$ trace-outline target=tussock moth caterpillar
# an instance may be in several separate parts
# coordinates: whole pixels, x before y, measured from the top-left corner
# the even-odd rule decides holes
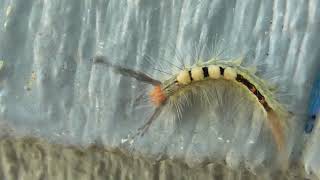
[[[164,81],[160,81],[149,76],[142,72],[133,70],[125,67],[113,64],[107,60],[107,58],[103,56],[97,56],[92,60],[97,64],[103,64],[111,68],[122,75],[131,77],[154,86],[153,90],[148,94],[151,101],[156,108],[145,124],[139,129],[139,135],[144,135],[151,125],[157,118],[165,106],[175,107],[179,116],[183,104],[188,103],[186,99],[186,94],[191,93],[195,90],[193,87],[201,88],[201,87],[214,81],[220,80],[233,82],[243,89],[249,92],[253,101],[262,108],[279,151],[283,151],[286,142],[285,131],[288,124],[287,120],[289,115],[282,105],[275,100],[272,90],[262,88],[266,86],[263,80],[260,79],[247,69],[241,66],[242,59],[237,59],[233,61],[223,61],[215,59],[208,60],[207,62],[198,62],[197,64],[187,68],[181,68],[181,70]]]

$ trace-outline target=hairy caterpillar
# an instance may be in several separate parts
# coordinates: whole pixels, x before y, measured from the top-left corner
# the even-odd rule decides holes
[[[308,119],[305,124],[305,128],[304,129],[306,133],[311,133],[314,127],[315,122],[317,118],[317,114],[319,113],[320,109],[320,76],[318,76],[314,83],[312,90],[311,89],[310,101],[308,109]]]
[[[200,62],[190,67],[182,68],[178,73],[163,81],[156,80],[142,72],[133,70],[128,68],[113,64],[107,60],[107,58],[103,56],[97,56],[92,60],[97,64],[103,64],[111,68],[122,75],[131,77],[143,82],[153,85],[154,87],[149,94],[149,98],[156,108],[145,124],[139,129],[139,134],[142,135],[146,132],[152,123],[157,119],[163,108],[168,105],[176,107],[178,115],[182,112],[179,110],[181,103],[181,97],[185,95],[188,91],[192,91],[192,87],[197,86],[214,81],[219,80],[229,81],[239,85],[239,88],[242,88],[249,92],[254,102],[258,104],[263,110],[279,151],[283,151],[285,143],[285,130],[287,126],[288,113],[281,104],[278,103],[274,98],[273,92],[271,90],[263,88],[265,85],[264,81],[255,76],[253,72],[241,66],[242,58],[231,61],[220,61],[216,59],[212,59],[205,62]]]

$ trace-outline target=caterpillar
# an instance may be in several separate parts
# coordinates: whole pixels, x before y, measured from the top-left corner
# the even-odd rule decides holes
[[[178,114],[180,113],[179,108],[179,97],[184,95],[181,92],[187,91],[193,86],[218,80],[223,80],[233,82],[249,92],[252,98],[263,110],[270,128],[276,144],[279,151],[283,151],[285,143],[285,131],[287,127],[289,114],[281,104],[275,100],[273,90],[264,88],[267,84],[255,75],[254,71],[245,68],[241,66],[242,58],[239,58],[232,61],[224,61],[216,59],[211,59],[205,62],[198,62],[197,64],[190,67],[185,67],[169,78],[163,81],[155,79],[140,71],[133,70],[119,65],[113,64],[107,60],[107,58],[103,56],[97,56],[92,59],[95,64],[103,64],[111,68],[116,72],[125,76],[128,76],[145,83],[151,84],[153,88],[149,93],[150,100],[156,108],[155,110],[143,126],[138,129],[139,134],[143,136],[150,126],[157,118],[165,106],[169,105],[178,107],[177,110]]]
[[[310,100],[308,110],[308,118],[306,122],[305,123],[304,131],[308,134],[311,133],[314,127],[316,119],[317,119],[317,114],[319,113],[320,109],[320,76],[318,76],[313,85],[310,96]]]

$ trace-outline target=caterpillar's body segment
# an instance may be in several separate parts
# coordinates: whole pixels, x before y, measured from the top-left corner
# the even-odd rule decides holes
[[[171,79],[164,81],[161,85],[163,93],[166,97],[170,97],[171,95],[175,94],[175,90],[182,88],[185,86],[190,85],[194,82],[205,80],[213,80],[221,78],[228,80],[237,82],[245,86],[258,100],[267,112],[273,109],[271,106],[274,106],[275,109],[279,106],[272,100],[268,97],[272,96],[272,92],[262,90],[261,86],[263,86],[263,82],[252,75],[246,70],[240,66],[230,63],[229,64],[221,62],[213,62],[211,63],[205,63],[199,66],[187,69],[181,71]],[[163,100],[167,100],[164,97]]]
[[[178,91],[186,86],[192,86],[192,83],[200,81],[209,80],[215,80],[221,78],[229,81],[233,81],[247,88],[256,99],[263,108],[267,115],[268,123],[271,129],[273,135],[275,139],[279,150],[282,150],[285,142],[284,138],[285,139],[283,130],[286,125],[285,124],[282,118],[287,115],[285,111],[280,104],[277,103],[272,97],[272,92],[267,89],[263,91],[262,87],[264,86],[263,81],[258,79],[257,77],[241,66],[234,63],[230,63],[216,61],[208,62],[192,68],[186,69],[181,71],[176,75],[170,79],[163,82],[161,86],[163,92],[158,94],[162,94],[167,98],[162,98],[163,102],[158,102],[154,105],[165,103],[172,96]],[[155,97],[150,96],[152,100]]]
[[[179,102],[175,102],[178,98],[175,96],[179,96],[181,91],[185,88],[191,87],[196,83],[200,83],[203,81],[214,81],[218,79],[222,79],[234,82],[248,90],[249,93],[254,97],[265,113],[268,120],[267,122],[275,139],[278,149],[282,151],[284,146],[285,140],[284,130],[286,126],[286,122],[285,122],[287,114],[283,107],[275,100],[273,98],[273,93],[268,89],[262,89],[265,87],[265,83],[248,70],[240,66],[240,63],[212,60],[207,62],[202,63],[190,68],[185,68],[165,81],[151,80],[153,78],[147,77],[149,84],[155,85],[153,89],[149,94],[150,99],[157,108],[154,113],[148,121],[142,128],[143,130],[142,135],[146,131],[150,125],[159,114],[163,106],[167,104],[179,104]],[[134,75],[141,73],[133,73],[132,77],[138,80],[140,79]],[[150,83],[152,82],[161,82],[158,84]],[[128,75],[128,73],[121,73],[124,75]]]
[[[311,133],[314,127],[315,122],[317,118],[317,114],[319,114],[320,110],[320,76],[318,76],[318,78],[314,83],[313,87],[311,91],[310,100],[308,111],[308,119],[305,124],[305,128],[304,129],[306,133]]]

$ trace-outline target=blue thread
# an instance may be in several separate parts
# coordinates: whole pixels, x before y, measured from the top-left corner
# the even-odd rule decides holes
[[[319,113],[320,109],[320,74],[314,83],[310,96],[310,100],[308,110],[308,119],[305,124],[305,128],[304,129],[306,133],[311,133],[314,127],[315,123],[317,117],[315,116]]]

